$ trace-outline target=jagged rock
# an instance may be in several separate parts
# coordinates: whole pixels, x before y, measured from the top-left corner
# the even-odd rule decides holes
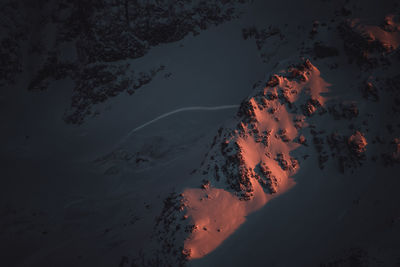
[[[362,88],[362,93],[364,98],[373,100],[374,101],[378,101],[379,99],[378,91],[375,85],[371,82],[366,82],[364,86]]]
[[[307,140],[306,139],[303,134],[302,136],[301,134],[301,136],[299,136],[298,141],[298,143],[305,145],[306,145]]]
[[[203,182],[201,186],[201,188],[206,190],[210,188],[210,181],[208,180],[203,180]]]
[[[361,132],[357,131],[352,135],[350,136],[348,140],[348,144],[350,148],[350,150],[358,156],[359,156],[366,151],[367,142],[364,136]]]
[[[314,99],[310,98],[307,102],[307,103],[302,106],[303,108],[303,114],[308,117],[313,115],[317,110],[321,110],[322,113],[322,106],[317,99]]]
[[[398,24],[387,18],[386,17],[384,26],[377,26],[365,25],[358,19],[346,20],[339,25],[338,29],[344,41],[344,47],[350,61],[356,61],[360,66],[365,65],[368,67],[376,67],[379,61],[384,61],[383,63],[387,64],[388,57],[386,56],[398,48],[398,44],[393,40],[400,38],[400,34]]]

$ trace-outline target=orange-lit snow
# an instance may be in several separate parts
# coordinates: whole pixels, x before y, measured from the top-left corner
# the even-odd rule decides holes
[[[259,132],[268,131],[271,137],[266,144],[256,141],[245,123],[241,124],[245,133],[241,135],[236,131],[237,136],[233,137],[239,146],[245,167],[254,175],[249,178],[254,190],[251,199],[247,201],[241,200],[234,194],[222,188],[211,187],[206,189],[188,188],[183,192],[187,214],[195,226],[193,231],[184,244],[186,250],[190,251],[190,259],[201,258],[215,249],[239,227],[245,222],[246,216],[262,207],[271,199],[285,192],[292,187],[295,183],[291,176],[297,172],[298,167],[283,168],[277,160],[279,154],[286,160],[291,159],[290,152],[300,145],[292,141],[299,135],[294,121],[295,117],[304,117],[303,115],[290,113],[286,106],[277,100],[266,101],[266,107],[261,108],[253,96],[249,101],[250,105],[254,108],[254,114],[255,124]],[[279,81],[279,85],[264,88],[264,96],[269,92],[277,93],[278,88],[286,94],[288,100],[292,103],[298,100],[302,92],[310,98],[317,99],[322,106],[325,100],[320,94],[328,91],[327,86],[330,86],[320,76],[319,70],[310,64],[309,69],[303,70],[304,78],[302,82],[295,79],[288,79],[282,76],[277,77]],[[255,167],[260,163],[265,164],[271,173],[277,180],[277,193],[273,194],[265,191],[254,176]],[[289,140],[285,141],[278,136],[283,130]],[[274,108],[274,112],[268,112]],[[305,122],[302,127],[306,126]]]

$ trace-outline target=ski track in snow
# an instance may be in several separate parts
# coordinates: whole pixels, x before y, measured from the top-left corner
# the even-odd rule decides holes
[[[163,114],[139,126],[130,131],[118,144],[117,147],[124,142],[135,132],[157,121],[174,114],[186,111],[214,111],[218,110],[229,109],[237,108],[241,105],[223,105],[221,106],[215,106],[211,107],[205,106],[195,106],[180,108]]]

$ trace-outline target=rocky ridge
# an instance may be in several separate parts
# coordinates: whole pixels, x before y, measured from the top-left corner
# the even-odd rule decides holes
[[[160,64],[146,70],[132,68],[132,61],[146,55],[152,47],[181,40],[190,34],[197,35],[203,30],[236,18],[240,15],[240,7],[249,2],[244,0],[210,1],[178,0],[174,1],[117,1],[105,0],[99,1],[87,0],[83,1],[71,0],[56,1],[52,0],[36,1],[25,0],[18,2],[8,1],[1,6],[3,17],[2,25],[5,35],[1,36],[1,51],[0,56],[7,64],[0,66],[0,77],[1,85],[8,86],[14,83],[21,73],[27,69],[26,61],[35,60],[34,69],[29,71],[28,91],[45,91],[51,82],[66,79],[72,80],[74,84],[70,108],[65,111],[64,119],[67,123],[82,124],[88,116],[98,115],[92,108],[125,91],[130,95],[151,81],[157,73],[164,70],[165,66]],[[24,32],[35,32],[31,35],[24,35]]]
[[[328,91],[328,84],[319,75],[319,70],[307,60],[300,64],[290,66],[288,70],[272,76],[267,80],[263,87],[256,89],[252,96],[243,101],[231,126],[220,128],[201,166],[194,174],[203,177],[198,189],[188,189],[180,194],[175,193],[166,200],[163,211],[157,219],[154,232],[154,238],[159,244],[157,254],[159,259],[164,259],[167,265],[177,261],[183,264],[187,260],[208,253],[209,236],[203,236],[205,232],[221,243],[239,225],[245,221],[240,218],[250,212],[259,208],[276,195],[282,193],[292,186],[293,182],[290,177],[295,174],[299,166],[299,162],[291,155],[291,151],[300,146],[299,130],[307,127],[306,119],[302,107],[308,103],[317,106],[314,110],[324,110],[325,98],[320,94]],[[230,205],[232,209],[237,209],[235,218],[214,216],[215,223],[204,223],[211,214],[224,204],[226,199],[230,199]],[[233,227],[227,227],[227,220],[237,221],[237,225]],[[202,207],[206,207],[208,211],[202,215],[201,211]],[[148,265],[155,258],[148,258]]]

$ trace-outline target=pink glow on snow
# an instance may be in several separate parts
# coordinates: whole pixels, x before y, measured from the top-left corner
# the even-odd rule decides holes
[[[295,117],[304,119],[303,114],[293,114],[289,112],[285,105],[278,101],[268,101],[266,107],[260,107],[253,97],[249,101],[251,106],[254,110],[255,124],[259,132],[266,131],[270,133],[267,145],[257,141],[250,133],[251,131],[245,123],[241,124],[245,134],[234,137],[240,149],[240,153],[244,161],[243,166],[253,173],[259,164],[265,164],[277,180],[277,193],[271,194],[268,190],[264,189],[254,177],[249,178],[254,190],[252,199],[246,201],[240,200],[235,194],[221,188],[212,187],[205,189],[186,189],[183,194],[188,217],[196,227],[186,240],[184,246],[186,250],[190,251],[190,258],[194,259],[203,257],[212,251],[237,230],[246,221],[246,216],[261,208],[271,199],[289,190],[295,183],[291,177],[298,171],[297,165],[284,169],[277,160],[278,155],[291,162],[290,152],[300,145],[293,141],[299,134],[294,121]],[[300,93],[304,93],[310,98],[317,99],[322,106],[326,101],[320,94],[328,91],[328,84],[321,78],[319,70],[312,65],[310,69],[305,71],[305,81],[289,80],[283,77],[279,77],[279,84],[275,87],[267,87],[263,92],[277,92],[277,87],[287,92],[287,97],[293,104],[299,97]],[[283,131],[287,139],[283,140],[281,135]],[[306,126],[306,122],[300,125]],[[274,112],[270,112],[272,108]]]

